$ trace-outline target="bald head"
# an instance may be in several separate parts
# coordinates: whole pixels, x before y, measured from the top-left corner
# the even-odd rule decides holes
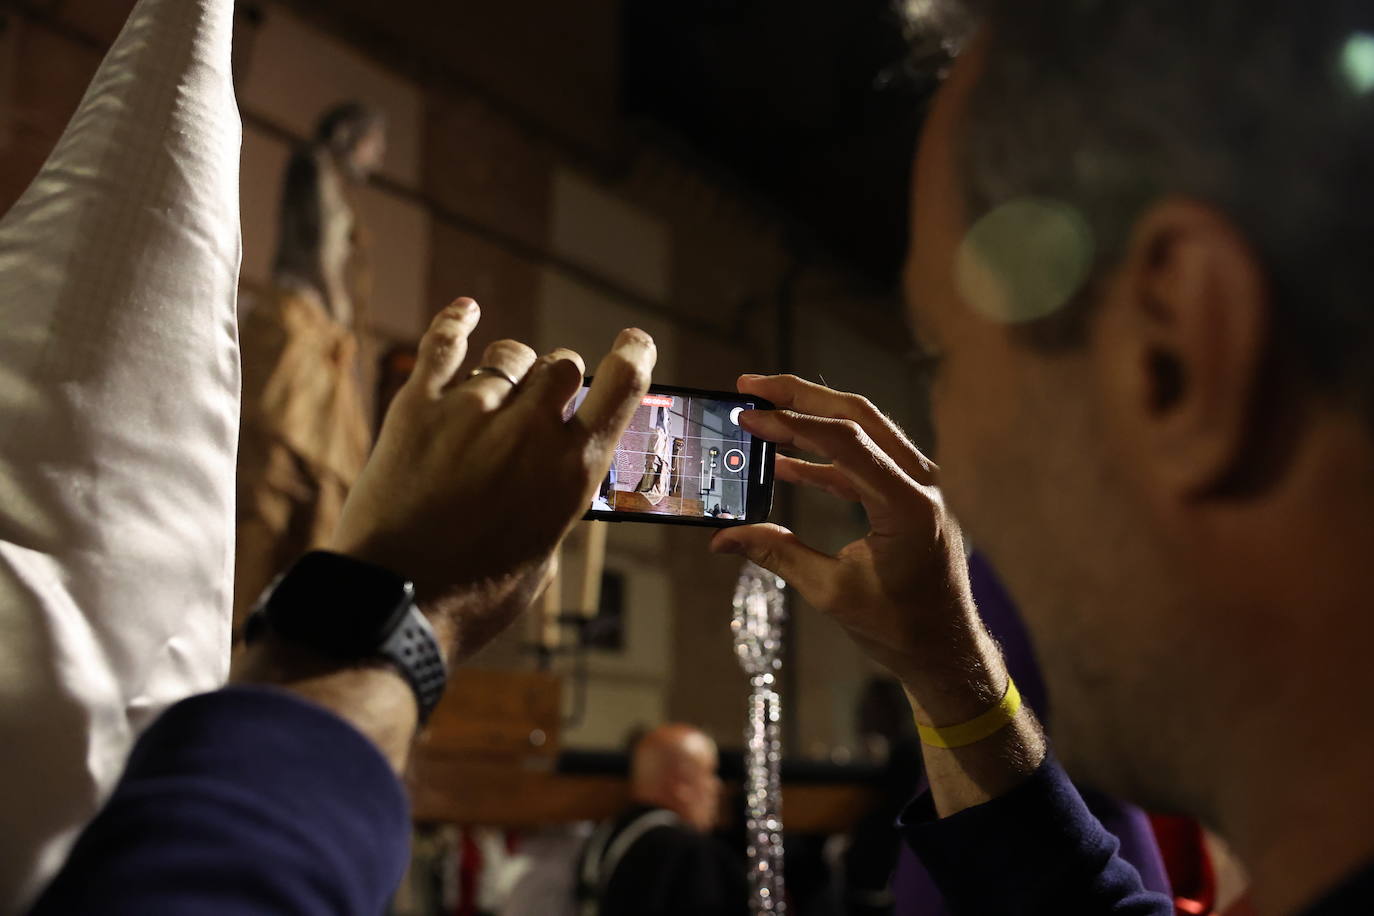
[[[682,724],[667,724],[645,735],[635,747],[631,772],[632,794],[636,801],[665,808],[677,814],[688,824],[700,830],[709,830],[716,824],[721,784],[716,776],[718,752],[714,741],[698,729]]]

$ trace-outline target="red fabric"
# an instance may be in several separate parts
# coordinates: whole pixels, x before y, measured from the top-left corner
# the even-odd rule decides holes
[[[1193,820],[1183,817],[1151,815],[1151,821],[1174,893],[1177,912],[1189,916],[1206,916],[1213,913],[1216,903],[1217,885],[1201,827]]]
[[[478,887],[483,864],[483,858],[480,848],[465,828],[461,834],[460,858],[458,879],[459,883],[459,903],[454,916],[478,916]]]

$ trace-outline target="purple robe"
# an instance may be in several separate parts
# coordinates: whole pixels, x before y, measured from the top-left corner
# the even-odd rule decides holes
[[[1050,716],[1046,689],[1034,656],[1028,633],[1013,602],[986,561],[975,553],[968,562],[974,597],[989,630],[1002,646],[1009,670],[1025,700],[1036,712],[1042,723],[1048,728]],[[1121,842],[1120,855],[1138,869],[1146,889],[1170,894],[1170,886],[1159,850],[1146,814],[1136,807],[1079,786],[1080,791],[1090,810]],[[893,883],[896,916],[944,916],[947,912],[940,893],[920,861],[904,844]]]

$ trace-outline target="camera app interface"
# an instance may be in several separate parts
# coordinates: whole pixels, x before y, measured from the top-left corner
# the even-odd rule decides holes
[[[590,508],[594,511],[640,513],[685,517],[745,518],[751,475],[762,471],[750,467],[753,438],[739,424],[739,413],[754,406],[748,399],[726,401],[680,394],[650,392],[644,397],[616,451],[614,461]],[[585,386],[574,401],[574,409],[580,406],[588,391]]]

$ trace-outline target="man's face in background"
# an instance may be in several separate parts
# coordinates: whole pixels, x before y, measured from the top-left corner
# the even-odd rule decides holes
[[[698,740],[691,745],[685,758],[680,791],[684,810],[680,813],[690,825],[704,833],[714,829],[719,819],[721,791],[721,781],[718,775],[718,752],[714,742],[704,735],[700,735]]]
[[[1018,317],[989,304],[972,233],[982,222],[968,223],[959,166],[960,129],[985,51],[980,41],[959,59],[928,120],[916,161],[911,242],[904,285],[914,334],[932,359],[931,406],[943,489],[972,546],[992,559],[1030,625],[1052,698],[1055,734],[1068,763],[1106,787],[1131,790],[1137,781],[1130,769],[1143,763],[1137,746],[1123,747],[1121,721],[1139,711],[1154,671],[1151,661],[1167,650],[1154,644],[1160,628],[1151,618],[1150,583],[1158,574],[1121,483],[1118,465],[1103,445],[1092,340],[1080,348],[1045,350],[1025,340]]]

